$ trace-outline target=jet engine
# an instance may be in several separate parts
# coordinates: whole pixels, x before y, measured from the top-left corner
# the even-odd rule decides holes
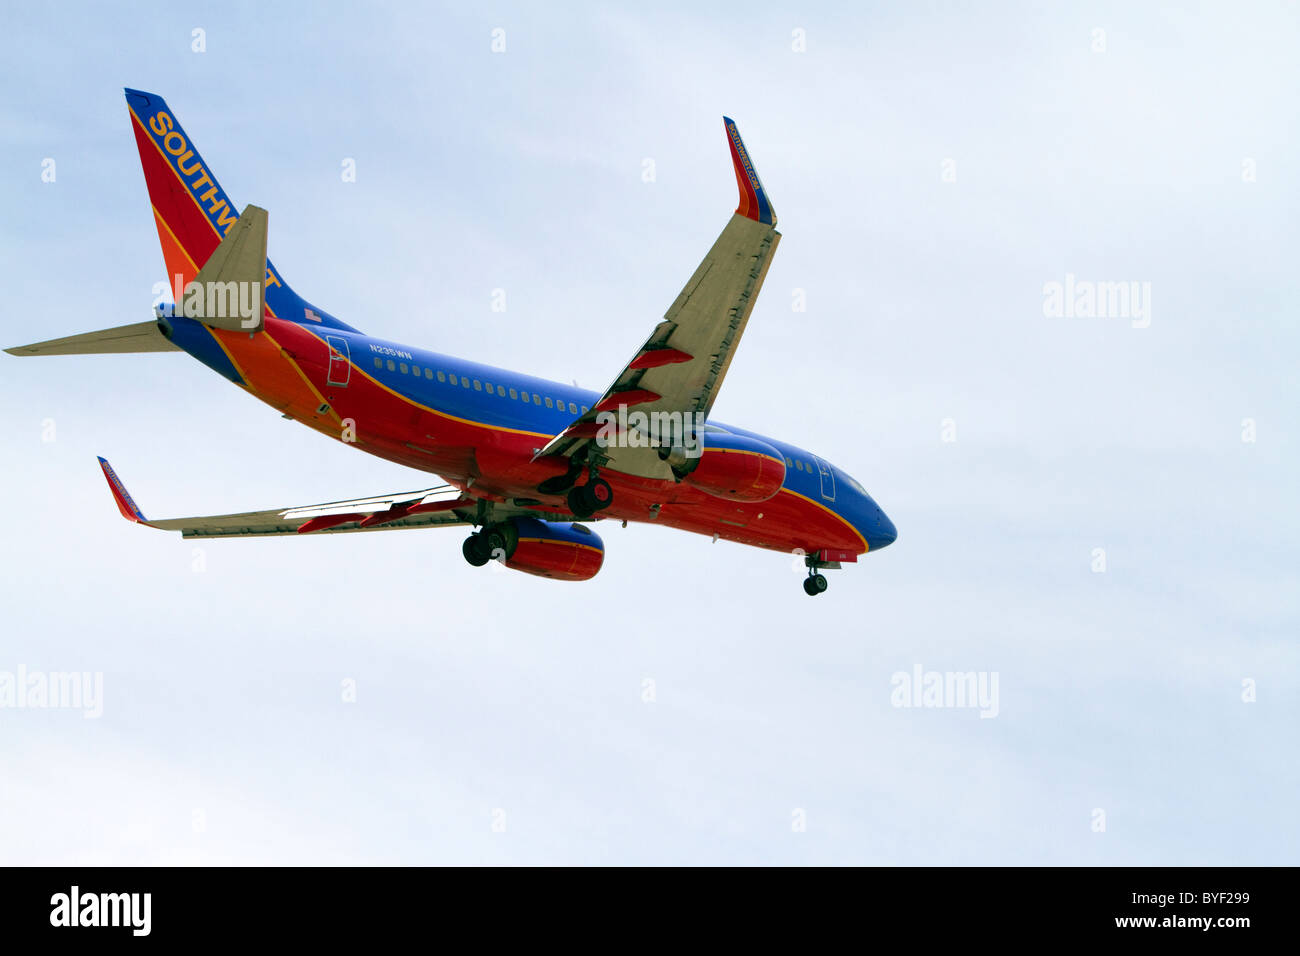
[[[702,446],[701,453],[691,458],[682,448],[672,448],[666,459],[679,479],[711,495],[725,500],[748,503],[764,501],[774,496],[785,481],[785,459],[776,448],[759,440],[727,432],[708,430],[698,436]]]
[[[592,579],[602,567],[604,554],[603,542],[595,532],[581,524],[549,521],[519,516],[490,526],[466,539],[463,549],[464,555],[471,565],[481,566],[494,559],[515,570],[556,580],[579,581]]]

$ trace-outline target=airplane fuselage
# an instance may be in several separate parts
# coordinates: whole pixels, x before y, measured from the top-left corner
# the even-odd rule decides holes
[[[481,500],[534,508],[544,514],[567,514],[565,496],[539,494],[538,485],[557,474],[556,463],[535,457],[540,448],[601,397],[598,393],[332,327],[320,328],[268,317],[263,330],[251,333],[212,329],[195,320],[173,315],[161,320],[166,333],[176,345],[288,417],[378,457],[437,475]],[[894,541],[895,527],[857,481],[819,456],[785,442],[711,421],[708,426],[761,440],[780,451],[786,462],[786,478],[775,495],[758,503],[723,500],[682,482],[649,479],[605,469],[601,473],[614,489],[613,503],[599,517],[659,524],[767,549],[807,553],[837,551],[856,556]]]

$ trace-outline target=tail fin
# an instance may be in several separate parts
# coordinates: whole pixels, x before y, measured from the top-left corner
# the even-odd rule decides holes
[[[229,194],[225,192],[161,96],[127,88],[125,94],[171,286],[180,289],[193,280],[229,230],[239,220],[239,211]],[[266,311],[270,317],[357,331],[302,299],[285,283],[268,258],[266,263],[265,292]]]

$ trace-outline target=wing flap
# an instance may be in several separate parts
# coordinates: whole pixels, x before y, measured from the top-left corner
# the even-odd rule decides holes
[[[471,518],[450,510],[426,514],[415,514],[387,522],[368,524],[363,523],[372,516],[362,511],[305,519],[289,519],[284,511],[270,511],[214,516],[162,520],[145,522],[150,527],[171,531],[179,531],[183,538],[256,537],[384,531],[411,528],[468,525],[472,523]]]
[[[477,502],[465,496],[454,486],[444,485],[422,490],[286,508],[241,513],[156,520],[147,520],[108,461],[100,457],[100,464],[119,512],[129,521],[165,531],[179,531],[184,538],[215,537],[256,537],[313,533],[340,533],[473,524]]]

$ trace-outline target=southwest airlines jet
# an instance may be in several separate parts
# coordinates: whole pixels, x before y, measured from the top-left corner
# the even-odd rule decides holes
[[[598,534],[574,518],[648,522],[804,557],[808,595],[827,590],[823,571],[894,542],[896,528],[859,482],[812,451],[708,419],[779,242],[775,213],[733,120],[723,122],[739,189],[739,206],[676,299],[608,388],[599,393],[372,337],[298,296],[266,256],[268,214],[257,206],[237,207],[161,96],[127,89],[127,105],[175,301],[155,308],[155,320],[6,350],[14,356],[183,351],[289,418],[371,454],[438,476],[447,484],[404,493],[247,513],[162,520],[147,520],[107,460],[99,460],[118,508],[125,519],[192,538],[331,533],[450,526],[471,528],[462,553],[471,566],[497,560],[514,569],[558,580],[591,580],[603,566],[604,546]]]

